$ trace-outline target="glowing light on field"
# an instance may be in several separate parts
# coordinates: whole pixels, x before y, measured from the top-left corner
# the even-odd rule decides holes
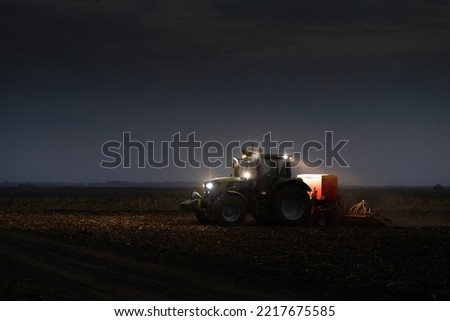
[[[301,175],[297,175],[297,178],[301,178],[311,189],[310,195],[314,192],[316,198],[322,200],[333,200],[336,198],[337,190],[337,176],[328,174],[305,174]]]

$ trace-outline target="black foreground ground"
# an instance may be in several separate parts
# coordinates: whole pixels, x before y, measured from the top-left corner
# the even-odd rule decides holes
[[[349,199],[362,197],[394,210],[388,214],[394,223],[394,227],[372,229],[359,227],[261,227],[249,217],[243,226],[230,228],[199,225],[192,215],[176,211],[177,204],[188,192],[184,190],[126,190],[58,189],[34,190],[7,189],[0,193],[0,299],[9,300],[278,300],[449,300],[450,232],[447,209],[449,198],[448,192],[410,191],[385,194],[378,191],[348,191]],[[402,202],[409,204],[416,202],[419,212],[401,211]]]

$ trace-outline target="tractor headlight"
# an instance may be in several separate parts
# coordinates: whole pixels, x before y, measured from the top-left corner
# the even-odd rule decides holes
[[[246,179],[252,178],[251,177],[251,175],[250,171],[246,171],[243,173],[243,177]]]
[[[209,190],[213,189],[214,188],[214,184],[211,182],[209,182],[205,184],[205,187]]]

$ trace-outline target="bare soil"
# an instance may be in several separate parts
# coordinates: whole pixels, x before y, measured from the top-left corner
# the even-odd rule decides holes
[[[0,299],[7,300],[281,300],[449,300],[450,228],[447,224],[396,225],[392,227],[371,229],[353,226],[339,227],[307,227],[259,226],[249,217],[241,227],[200,226],[192,215],[175,211],[179,201],[190,192],[183,190],[96,191],[81,190],[31,191],[5,190],[0,194]],[[439,213],[446,218],[447,193],[437,199],[440,206]],[[391,218],[405,216],[406,211],[391,211]],[[372,193],[372,201],[376,203],[379,195]]]

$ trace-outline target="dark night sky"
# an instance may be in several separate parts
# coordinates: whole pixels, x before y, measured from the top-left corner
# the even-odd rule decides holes
[[[294,140],[296,148],[309,140],[323,141],[325,131],[333,131],[336,140],[349,139],[341,154],[351,166],[313,169],[308,172],[329,172],[339,174],[342,184],[377,185],[450,185],[450,5],[448,1],[423,0],[419,1],[303,1],[229,0],[154,1],[0,0],[0,181],[100,182],[113,180],[142,181],[202,180],[210,173],[205,169],[177,169],[172,166],[166,169],[102,169],[99,164],[102,159],[101,146],[107,140],[121,140],[122,132],[129,131],[136,140],[161,142],[180,132],[183,138],[193,131],[201,141],[261,140],[264,133],[271,131],[275,140]],[[227,170],[213,170],[212,175],[224,174]]]

